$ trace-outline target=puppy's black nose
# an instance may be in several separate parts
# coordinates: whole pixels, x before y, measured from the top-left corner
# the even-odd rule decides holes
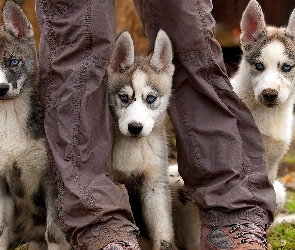
[[[5,96],[7,93],[9,89],[9,85],[5,84],[0,84],[0,96]]]
[[[134,123],[129,123],[128,126],[128,130],[131,134],[132,135],[136,136],[136,135],[140,134],[141,130],[142,132],[143,127],[141,123],[133,122]]]
[[[269,103],[275,103],[278,97],[278,91],[274,89],[269,88],[267,89],[266,89],[262,91],[262,95],[265,101]]]

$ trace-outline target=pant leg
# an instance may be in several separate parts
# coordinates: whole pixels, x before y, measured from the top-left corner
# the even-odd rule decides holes
[[[251,221],[263,225],[268,224],[273,220],[275,205],[275,193],[267,177],[267,164],[261,137],[257,127],[249,111],[232,90],[225,69],[222,52],[220,46],[213,36],[213,30],[215,22],[211,15],[212,5],[211,0],[134,0],[136,6],[144,25],[145,31],[150,42],[152,45],[159,28],[163,29],[172,40],[176,69],[173,84],[173,96],[169,109],[169,114],[176,131],[177,141],[179,171],[185,182],[185,186],[197,202],[200,208],[203,221],[208,224],[221,226],[233,223],[243,223]]]
[[[105,80],[104,78],[115,36],[114,0],[92,1],[82,1],[62,0],[58,1],[44,0],[38,0],[36,6],[37,17],[42,33],[40,44],[40,90],[41,100],[45,108],[45,128],[51,153],[51,166],[56,180],[58,192],[57,206],[62,224],[72,239],[75,249],[97,249],[115,240],[129,240],[136,235],[137,229],[134,225],[127,192],[123,185],[113,184],[111,172],[113,140],[110,119]]]

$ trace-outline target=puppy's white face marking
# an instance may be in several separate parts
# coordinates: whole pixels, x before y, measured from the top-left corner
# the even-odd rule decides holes
[[[258,62],[263,66],[263,70],[252,69],[252,81],[254,93],[256,101],[270,107],[279,105],[285,103],[289,97],[292,91],[295,71],[294,66],[294,62],[289,58],[285,52],[285,48],[283,44],[278,41],[274,41],[261,50],[261,55],[256,59],[256,66]],[[265,98],[277,98],[273,102],[273,104],[269,103]]]
[[[122,134],[126,136],[136,136],[140,137],[149,135],[153,129],[156,120],[165,108],[161,108],[163,105],[161,98],[163,98],[160,93],[156,90],[151,88],[147,83],[148,77],[146,73],[139,69],[137,69],[133,74],[132,83],[132,87],[127,85],[120,89],[117,95],[116,100],[117,105],[116,112],[118,118],[119,124],[119,128]]]
[[[7,84],[7,81],[6,76],[2,69],[0,69],[0,84]]]
[[[20,94],[22,88],[25,80],[25,76],[23,75],[19,77],[20,78],[16,80],[15,85],[11,84],[13,83],[9,81],[6,75],[6,71],[0,68],[0,100],[11,99],[15,97]]]

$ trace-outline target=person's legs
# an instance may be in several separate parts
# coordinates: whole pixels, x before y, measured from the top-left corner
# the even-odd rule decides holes
[[[148,39],[152,45],[158,29],[163,29],[168,35],[172,41],[174,51],[176,70],[174,78],[173,95],[169,110],[170,117],[175,128],[177,140],[179,171],[184,180],[186,188],[195,199],[200,208],[203,222],[209,226],[223,226],[238,223],[247,223],[252,222],[262,226],[269,225],[273,220],[275,205],[275,193],[267,177],[267,166],[264,149],[260,134],[249,111],[232,90],[225,70],[221,48],[213,36],[214,20],[211,15],[212,5],[211,0],[134,0],[136,7],[143,22]]]
[[[74,1],[68,0],[60,1],[38,0],[36,6],[37,16],[42,33],[40,45],[40,88],[41,100],[45,109],[45,128],[50,150],[51,167],[57,182],[58,196],[57,204],[62,225],[73,241],[74,249],[98,249],[112,242],[127,241],[136,244],[135,236],[137,229],[134,225],[127,191],[123,185],[115,185],[112,181],[111,170],[113,141],[105,81],[104,79],[115,37],[114,1],[109,0],[101,1]]]

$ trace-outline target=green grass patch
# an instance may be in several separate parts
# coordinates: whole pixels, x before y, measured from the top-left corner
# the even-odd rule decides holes
[[[288,223],[283,223],[277,227],[271,231],[271,232],[268,236],[268,242],[272,245],[273,249],[274,250],[294,250],[295,248],[295,225],[287,224]]]
[[[287,154],[284,158],[284,163],[291,164],[291,165],[295,164],[295,155],[293,154]]]
[[[295,250],[295,225],[293,224],[282,223],[282,224],[273,229],[268,236],[268,242],[272,245],[273,249],[274,250]],[[288,191],[287,194],[287,201],[285,207],[285,212],[288,213],[295,213],[295,192],[293,191]]]
[[[171,137],[170,141],[171,139],[171,144],[175,149],[176,147],[176,138],[175,137]]]
[[[289,213],[295,213],[295,192],[293,191],[288,191],[287,194],[287,198],[288,196],[287,201],[285,207],[286,212]]]

